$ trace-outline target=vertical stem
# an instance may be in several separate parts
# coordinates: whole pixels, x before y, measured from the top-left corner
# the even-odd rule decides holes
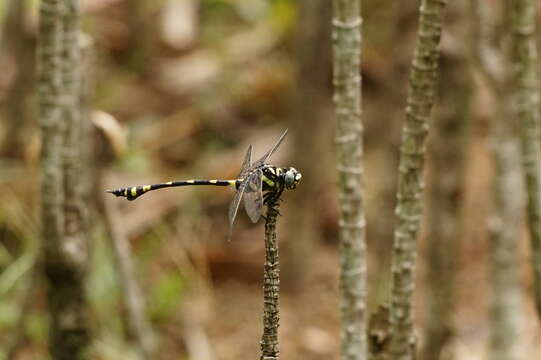
[[[334,73],[336,125],[337,167],[339,178],[339,196],[340,218],[339,227],[341,272],[340,277],[341,301],[340,305],[342,325],[341,330],[341,360],[366,359],[367,353],[366,326],[366,264],[365,219],[363,185],[363,167],[362,163],[363,153],[363,128],[361,120],[361,77],[360,73],[361,47],[361,0],[333,0],[333,31]]]
[[[41,186],[42,204],[42,233],[44,244],[44,271],[49,284],[48,291],[48,304],[51,318],[49,335],[51,356],[54,360],[85,359],[85,351],[89,341],[86,305],[83,280],[85,270],[86,256],[85,216],[78,187],[80,154],[76,137],[79,133],[80,125],[79,107],[78,28],[78,13],[76,0],[43,0],[40,5],[39,76],[39,90],[40,120],[42,132],[42,182]]]
[[[412,312],[416,255],[416,244],[422,213],[423,174],[428,122],[434,99],[438,75],[439,44],[442,30],[446,0],[423,0],[420,9],[420,18],[416,44],[411,68],[406,110],[406,116],[403,128],[399,170],[396,213],[397,221],[394,236],[392,270],[391,306],[390,313],[391,337],[390,352],[395,359],[410,360],[414,358],[415,350],[415,341]]]
[[[61,241],[62,241],[64,220],[62,208],[63,196],[63,182],[61,157],[62,145],[62,131],[61,104],[60,99],[62,84],[60,62],[62,37],[61,6],[60,0],[43,0],[40,5],[39,44],[38,53],[39,64],[38,83],[39,109],[42,142],[41,155],[41,216],[44,257],[44,270],[50,284],[48,297],[51,316],[50,333],[49,332],[51,351],[55,346],[57,339],[61,339],[59,320],[59,311],[62,307],[56,298],[52,286],[55,277],[58,272],[56,264]]]
[[[519,343],[522,317],[519,312],[523,307],[520,280],[519,242],[523,205],[522,181],[521,177],[518,145],[509,120],[510,116],[504,116],[510,112],[499,111],[494,117],[493,135],[492,144],[496,168],[496,177],[493,191],[494,195],[494,213],[490,220],[491,256],[491,267],[490,271],[493,289],[493,300],[491,310],[491,358],[495,360],[517,360],[521,358]],[[501,98],[496,100],[505,103],[506,99]]]
[[[39,49],[39,84],[38,82],[40,121],[42,138],[41,161],[42,180],[41,184],[42,206],[42,230],[45,243],[45,251],[52,254],[62,235],[63,222],[61,207],[63,199],[61,162],[62,134],[61,108],[60,104],[61,82],[60,56],[61,52],[61,33],[60,0],[42,0],[40,8]]]
[[[537,72],[538,61],[537,46],[535,36],[536,32],[535,15],[535,2],[531,0],[516,0],[511,2],[511,23],[512,45],[514,80],[516,89],[515,102],[515,108],[520,124],[520,137],[524,172],[527,191],[527,204],[528,225],[530,236],[534,277],[535,301],[538,315],[541,319],[541,178],[541,147],[539,138],[540,134],[539,93],[538,70]]]
[[[63,22],[63,45],[61,62],[63,87],[62,94],[62,115],[65,126],[63,154],[64,188],[64,206],[65,218],[64,229],[65,243],[73,246],[76,251],[70,254],[73,270],[77,270],[81,284],[73,284],[77,287],[81,287],[84,280],[85,265],[87,258],[87,243],[86,234],[87,210],[83,202],[83,186],[84,180],[82,176],[83,166],[82,158],[83,152],[83,147],[81,103],[81,80],[82,68],[80,62],[80,33],[78,0],[62,0],[64,10],[62,18]]]
[[[486,83],[495,103],[491,131],[491,143],[496,173],[493,188],[493,214],[489,223],[491,246],[491,265],[490,272],[493,291],[491,310],[491,339],[490,348],[491,358],[498,360],[515,360],[521,358],[519,344],[522,315],[519,310],[523,307],[520,279],[519,242],[523,202],[519,155],[516,140],[515,126],[511,120],[512,116],[508,94],[510,89],[510,67],[501,45],[509,25],[506,20],[509,14],[509,9],[502,9],[502,15],[498,16],[490,11],[493,7],[480,0],[471,0],[472,23],[472,55],[479,72]],[[502,5],[510,5],[508,1]]]
[[[125,233],[115,220],[121,217],[116,208],[116,203],[112,203],[113,199],[100,193],[101,197],[99,201],[104,215],[106,228],[112,243],[115,260],[115,264],[121,280],[122,292],[122,297],[127,313],[126,323],[131,334],[134,337],[136,346],[141,358],[145,360],[152,359],[154,344],[154,335],[151,327],[146,317],[144,298],[137,280],[136,275],[135,265],[133,261],[129,242]]]
[[[278,338],[279,316],[279,287],[280,283],[279,274],[279,268],[278,245],[276,233],[276,223],[279,212],[279,206],[277,202],[267,203],[267,213],[265,227],[265,250],[264,281],[263,289],[264,295],[263,334],[261,340],[261,360],[279,360],[279,343]]]
[[[471,78],[466,61],[462,56],[448,54],[442,58],[442,77],[439,91],[442,103],[440,114],[435,117],[430,147],[431,183],[428,202],[427,222],[426,285],[426,292],[424,296],[426,319],[424,326],[424,345],[420,352],[420,360],[443,359],[442,352],[453,335],[453,315],[455,307],[455,280],[457,251],[461,234],[460,207],[462,196],[466,150],[469,137],[465,130],[469,130],[471,89]],[[463,25],[462,20],[456,25]]]

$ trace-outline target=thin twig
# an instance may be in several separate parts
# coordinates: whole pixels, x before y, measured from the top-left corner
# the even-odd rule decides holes
[[[101,196],[101,205],[104,215],[104,219],[106,228],[111,240],[115,262],[121,280],[122,294],[122,298],[128,314],[127,319],[127,323],[130,334],[133,336],[140,356],[145,360],[152,359],[154,347],[154,336],[150,325],[145,316],[145,305],[143,296],[140,288],[135,276],[135,268],[128,239],[122,229],[114,220],[120,218],[115,205],[109,197],[104,195]]]
[[[267,203],[267,213],[265,227],[265,250],[266,256],[264,268],[264,283],[263,287],[264,295],[263,334],[261,340],[261,360],[279,360],[279,355],[278,328],[279,326],[279,287],[280,283],[279,276],[279,268],[278,245],[276,233],[276,223],[279,212],[279,205],[277,201]]]

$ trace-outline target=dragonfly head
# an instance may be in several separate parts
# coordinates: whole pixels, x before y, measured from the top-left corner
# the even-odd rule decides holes
[[[290,168],[286,168],[286,170],[283,176],[284,176],[284,182],[286,189],[291,190],[291,189],[295,189],[300,181],[301,181],[302,175],[299,171],[292,167],[288,167]]]

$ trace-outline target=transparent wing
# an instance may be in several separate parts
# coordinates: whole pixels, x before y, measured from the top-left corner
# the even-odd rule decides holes
[[[246,181],[243,181],[235,193],[234,197],[230,204],[228,214],[230,229],[229,228],[228,240],[230,240],[232,236],[233,224],[237,215],[239,206],[245,190],[247,183]],[[253,147],[250,145],[247,151],[238,176],[237,175],[237,179],[244,179],[248,174],[251,168],[251,156]]]
[[[282,142],[286,135],[288,131],[287,128],[278,140],[268,152],[255,162],[252,166],[252,168],[256,168],[266,163],[266,162],[272,155],[276,150]]]
[[[248,176],[244,196],[244,206],[247,213],[253,223],[256,223],[259,219],[262,213],[263,209],[262,182],[262,170],[257,170],[252,173]]]
[[[244,178],[244,177],[249,171],[251,167],[251,156],[253,147],[250,145],[246,153],[241,169],[237,178],[240,179]]]
[[[240,185],[234,196],[234,197],[230,204],[229,211],[228,215],[229,219],[230,228],[232,228],[234,221],[238,211],[239,206],[245,190],[248,183],[247,181],[243,181]]]

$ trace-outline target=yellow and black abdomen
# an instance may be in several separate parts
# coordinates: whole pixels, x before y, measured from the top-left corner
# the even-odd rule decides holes
[[[192,186],[229,186],[237,188],[241,180],[185,180],[181,181],[172,181],[164,183],[129,187],[112,190],[107,190],[107,192],[111,193],[118,197],[125,197],[131,201],[148,192],[151,191],[169,187]]]

